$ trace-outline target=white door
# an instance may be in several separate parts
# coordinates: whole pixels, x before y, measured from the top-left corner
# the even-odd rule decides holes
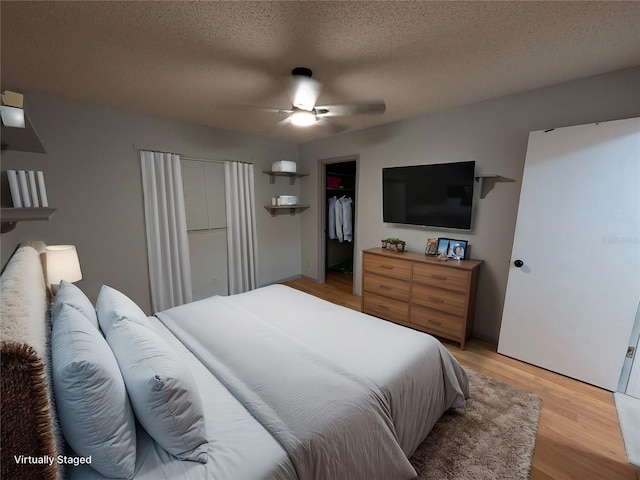
[[[614,391],[617,386],[640,295],[640,118],[530,133],[525,166],[498,348],[499,353]]]

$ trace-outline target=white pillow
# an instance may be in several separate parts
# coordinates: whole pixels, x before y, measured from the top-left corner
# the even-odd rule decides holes
[[[92,303],[80,288],[71,283],[61,279],[55,298],[54,307],[54,319],[55,317],[55,313],[58,312],[62,305],[66,304],[71,306],[80,312],[90,320],[97,330],[99,327],[97,316],[94,306]]]
[[[144,326],[148,326],[147,316],[137,304],[128,297],[119,291],[104,284],[100,290],[96,303],[96,310],[99,324],[106,336],[113,326],[123,319],[129,320]]]
[[[136,447],[135,419],[130,405],[122,376],[115,358],[103,336],[80,311],[69,305],[61,304],[55,314],[52,330],[52,360],[53,382],[58,414],[64,437],[79,456],[92,456],[91,466],[106,477],[132,479],[135,471]]]
[[[184,363],[166,341],[149,328],[147,319],[137,305],[121,293],[107,286],[103,286],[98,297],[97,308],[99,322],[120,367],[136,418],[154,440],[168,452],[180,460],[190,460],[206,463],[208,448],[203,405],[195,380]]]

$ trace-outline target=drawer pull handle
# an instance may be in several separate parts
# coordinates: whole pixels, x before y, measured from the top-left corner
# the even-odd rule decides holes
[[[432,301],[432,302],[441,304],[444,303],[444,300],[439,298],[432,297],[428,297],[428,300]]]
[[[387,270],[391,270],[395,267],[391,266],[382,264],[379,264],[380,268],[387,269]]]
[[[441,326],[442,325],[441,322],[429,319],[428,318],[428,323],[438,326]]]
[[[386,306],[380,305],[378,305],[379,308],[385,310],[390,310],[390,308]]]
[[[380,289],[387,290],[392,290],[392,287],[391,287],[384,285],[380,285]]]
[[[434,278],[438,280],[446,281],[447,277],[443,275],[439,275],[431,274],[432,278]]]

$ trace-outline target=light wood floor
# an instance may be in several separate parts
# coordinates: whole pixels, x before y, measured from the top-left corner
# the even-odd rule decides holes
[[[531,480],[566,479],[593,480],[640,480],[640,470],[627,462],[612,393],[498,354],[494,345],[471,339],[463,352],[455,344],[443,342],[462,365],[522,389],[534,392],[542,398],[543,402],[532,465]],[[302,277],[291,281],[287,285],[344,306],[357,310],[361,310],[361,298],[352,295],[352,276],[330,272],[324,285]]]

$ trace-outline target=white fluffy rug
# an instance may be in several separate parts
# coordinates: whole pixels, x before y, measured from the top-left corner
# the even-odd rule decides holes
[[[640,467],[640,399],[635,398],[615,391],[614,397],[628,461],[634,465]]]

